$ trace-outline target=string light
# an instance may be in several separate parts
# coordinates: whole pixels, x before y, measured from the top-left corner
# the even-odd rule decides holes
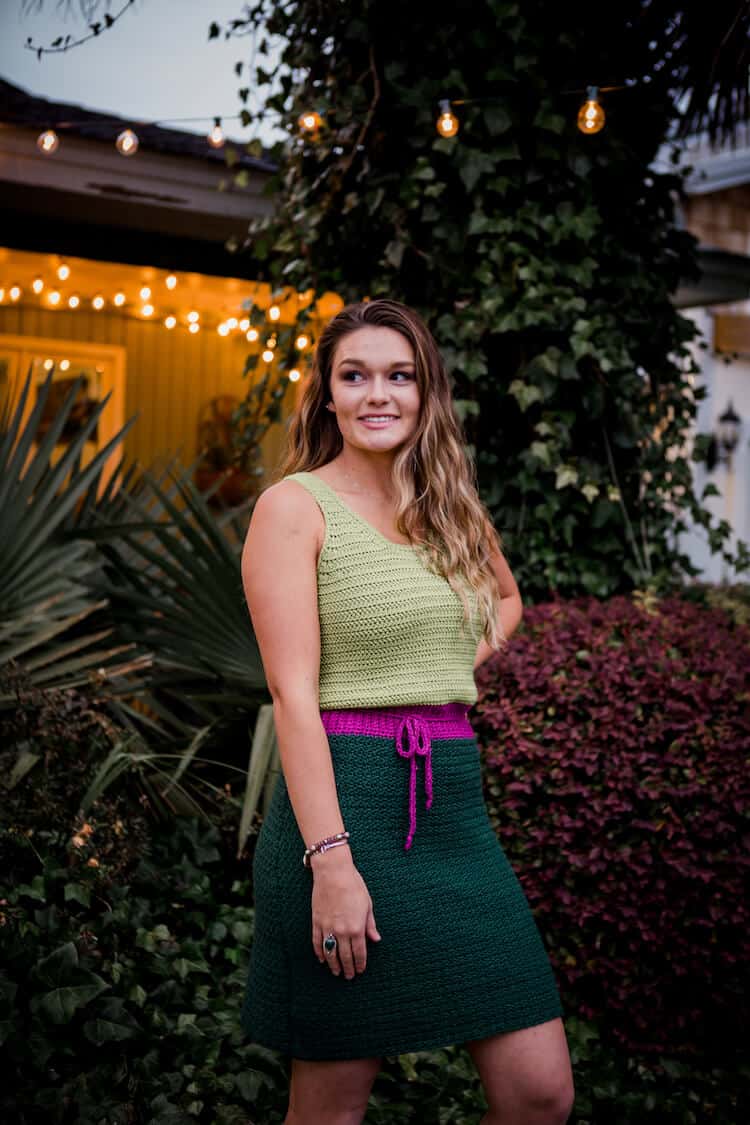
[[[32,283],[32,289],[36,295],[41,293],[44,287],[44,280],[40,277],[35,277]]]
[[[268,309],[268,316],[271,321],[275,321],[279,320],[280,316],[280,311],[279,306],[273,305]]]
[[[22,291],[19,285],[15,284],[9,289],[9,294],[11,301],[15,302],[19,300],[22,294]]]
[[[92,300],[92,305],[95,310],[99,311],[104,307],[105,303],[104,297],[100,295],[96,295]]]
[[[258,332],[255,328],[250,328],[246,334],[246,339],[250,342],[255,342],[258,338]]]
[[[295,382],[299,380],[301,376],[300,370],[294,368],[289,371],[288,375],[291,382]]]
[[[152,294],[151,288],[148,286],[143,286],[140,290],[140,298],[144,301],[148,301]]]
[[[200,329],[200,324],[196,321],[190,323],[188,327],[190,332],[193,334],[197,333]]]
[[[300,334],[296,339],[295,346],[298,350],[302,351],[308,346],[309,342],[309,338],[304,334]]]
[[[57,272],[57,276],[59,280],[63,281],[67,280],[71,273],[70,267],[66,264],[61,264],[58,268]]]
[[[175,327],[177,323],[177,318],[173,315],[169,315],[164,319],[164,324],[166,328],[171,330]]]
[[[46,155],[50,155],[56,152],[59,147],[59,138],[53,129],[47,129],[38,136],[36,143],[41,152]]]
[[[145,303],[141,308],[141,314],[145,317],[149,317],[153,315],[154,311],[154,306],[149,303]]]
[[[168,289],[172,290],[176,287],[177,283],[177,277],[173,274],[169,274],[165,280],[165,284]]]
[[[212,147],[217,149],[223,147],[225,143],[225,135],[221,125],[221,117],[216,117],[214,121],[214,125],[208,134],[207,138],[208,142]]]
[[[124,156],[132,156],[138,151],[139,145],[139,141],[137,135],[129,128],[121,132],[118,136],[116,142],[116,146],[119,152]]]
[[[311,134],[317,133],[322,124],[322,120],[321,115],[315,110],[303,112],[298,119],[298,125],[302,131]]]
[[[449,99],[442,99],[439,104],[440,109],[440,113],[436,122],[436,127],[439,134],[444,137],[448,138],[457,135],[459,124],[457,117],[452,113]]]
[[[262,355],[262,359],[267,363],[271,363],[274,358],[274,352],[268,348],[263,351]]]
[[[250,323],[249,318],[244,317],[239,322],[239,327],[241,331],[245,332],[249,329]]]
[[[218,325],[217,331],[222,337],[226,337],[229,334],[230,330],[229,326],[226,322],[222,322],[222,323]]]
[[[61,371],[67,371],[70,367],[70,360],[64,358],[60,363],[60,367]]]
[[[80,299],[78,295],[74,294],[68,298],[68,304],[71,309],[76,309],[80,303]]]
[[[53,306],[57,306],[60,302],[61,296],[60,292],[56,290],[48,291],[48,299],[49,303]]]
[[[4,302],[5,296],[5,289],[2,287],[0,287],[0,303]]]
[[[226,322],[229,329],[236,329],[239,323],[236,317],[230,317]]]
[[[116,307],[120,307],[125,304],[126,298],[125,294],[121,291],[118,291],[115,295],[113,299],[113,303]]]
[[[197,322],[200,316],[199,312],[194,310],[187,313],[187,318],[188,322],[192,324]]]
[[[51,370],[54,365],[54,361],[50,358],[46,358],[43,365],[46,371]]]
[[[577,122],[578,129],[585,134],[592,134],[597,133],[603,128],[605,121],[605,113],[598,100],[599,89],[595,86],[588,86],[586,93],[586,100],[581,106],[578,113]]]

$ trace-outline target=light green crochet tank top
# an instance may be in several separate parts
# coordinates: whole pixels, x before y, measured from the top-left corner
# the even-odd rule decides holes
[[[475,593],[467,591],[473,615],[463,632],[461,601],[444,578],[428,570],[416,547],[392,542],[341,500],[333,488],[311,472],[296,472],[284,477],[305,487],[315,498],[325,518],[326,530],[317,570],[321,649],[319,684],[320,709],[475,702],[478,696],[472,668],[481,636]]]

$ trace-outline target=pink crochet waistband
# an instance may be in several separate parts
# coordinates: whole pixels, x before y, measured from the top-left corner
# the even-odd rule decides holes
[[[366,735],[395,738],[405,717],[410,717],[421,720],[429,729],[431,737],[441,739],[472,738],[474,733],[467,716],[470,704],[457,702],[444,704],[426,705],[398,705],[385,707],[321,710],[321,719],[327,733],[340,734]]]
[[[438,705],[398,705],[389,707],[324,710],[320,712],[324,728],[328,734],[377,736],[395,740],[398,754],[410,762],[409,789],[409,829],[404,847],[407,851],[411,847],[416,828],[416,777],[418,756],[424,757],[425,808],[431,808],[433,801],[432,755],[432,739],[449,739],[474,738],[474,732],[467,716],[469,705],[457,702]]]

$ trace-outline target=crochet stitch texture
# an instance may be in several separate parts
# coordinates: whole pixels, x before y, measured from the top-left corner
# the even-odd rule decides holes
[[[318,603],[321,647],[319,695],[321,709],[463,702],[473,704],[478,698],[472,667],[480,637],[475,593],[467,592],[473,615],[465,630],[462,626],[463,605],[445,578],[428,570],[416,547],[392,542],[340,499],[333,488],[311,472],[296,472],[283,479],[297,481],[314,496],[326,520],[325,538],[318,562]]]

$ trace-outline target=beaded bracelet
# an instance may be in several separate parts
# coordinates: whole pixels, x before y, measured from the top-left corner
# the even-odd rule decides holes
[[[310,856],[314,854],[323,853],[330,848],[346,843],[349,839],[350,835],[349,831],[345,831],[323,839],[319,841],[309,848],[305,850],[302,861],[304,866],[310,867]]]

